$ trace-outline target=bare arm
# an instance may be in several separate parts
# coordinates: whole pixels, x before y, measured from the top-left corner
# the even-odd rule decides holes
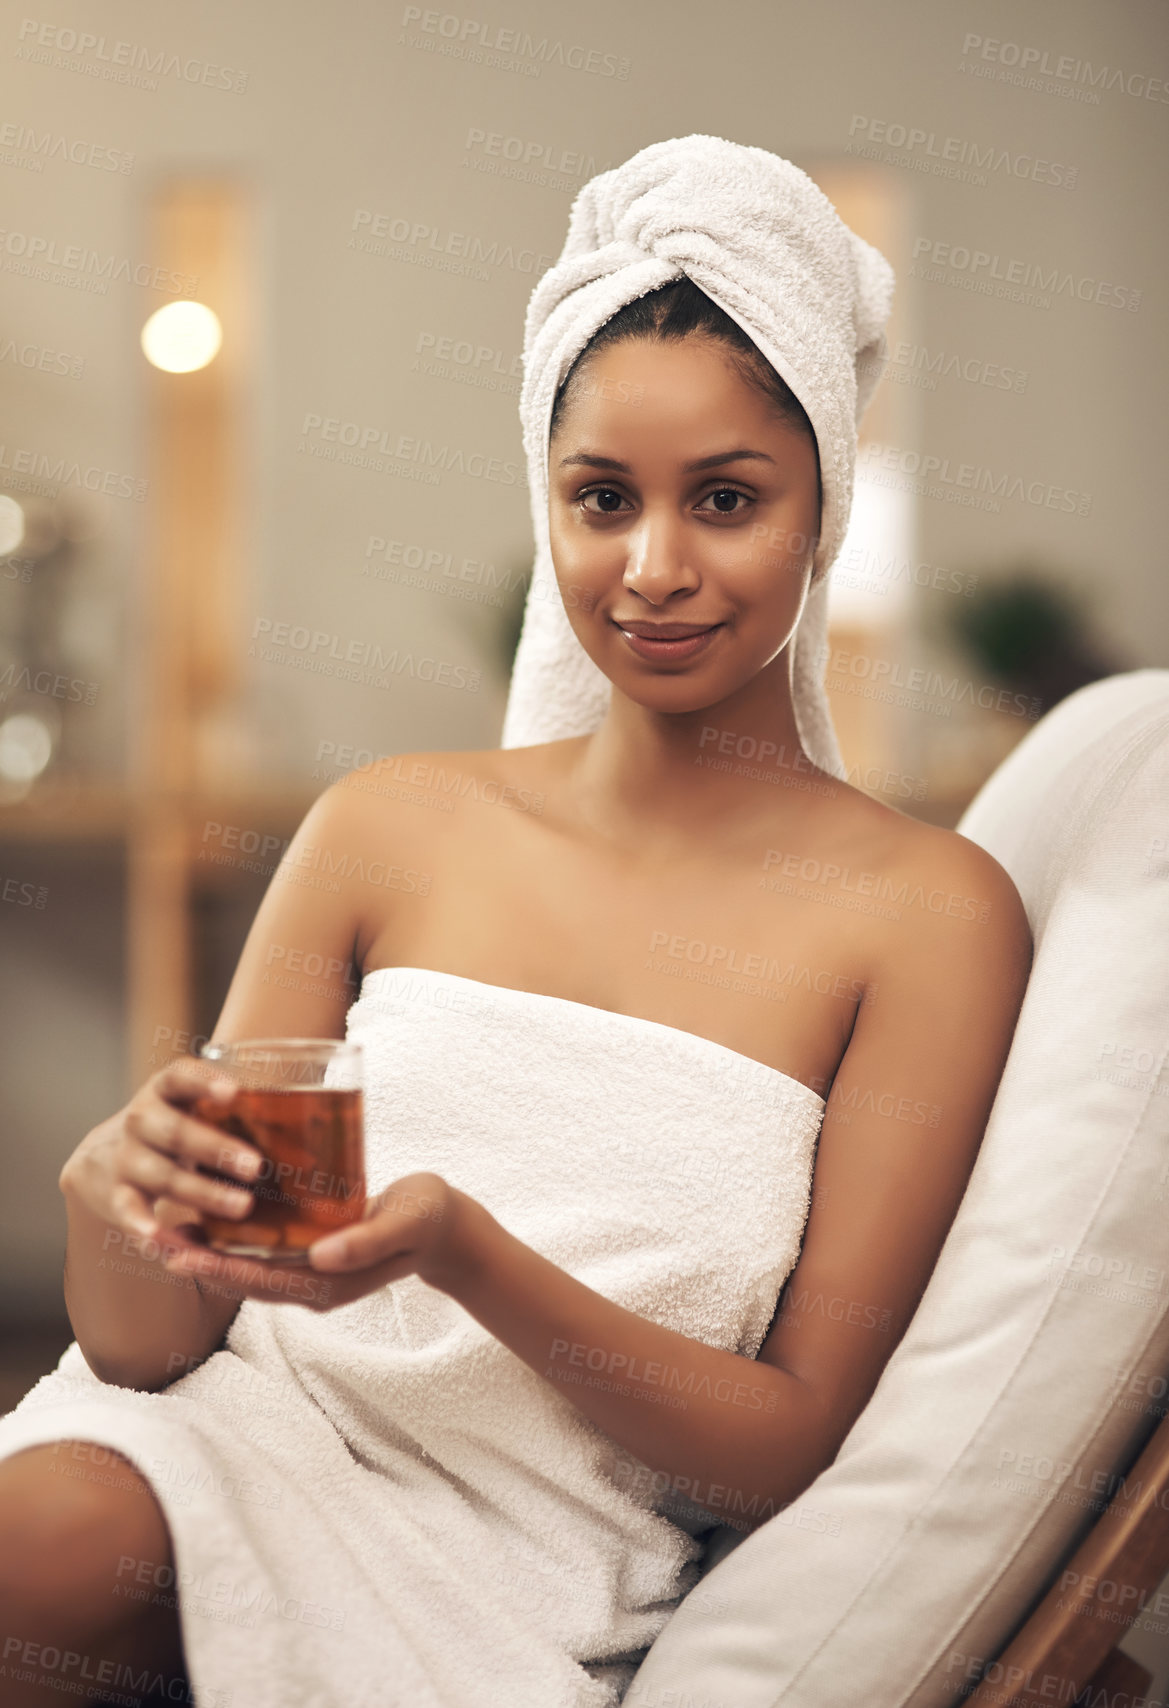
[[[187,1112],[192,1096],[207,1088],[208,1064],[177,1061],[147,1082],[125,1108],[91,1131],[66,1163],[59,1178],[69,1217],[64,1291],[74,1334],[91,1369],[104,1381],[146,1390],[161,1388],[204,1359],[219,1345],[239,1306],[241,1295],[233,1289],[167,1271],[166,1251],[195,1243],[182,1230],[206,1211],[244,1215],[251,1207],[250,1193],[228,1205],[218,1184],[196,1170],[199,1163],[228,1173],[248,1151]],[[357,994],[353,957],[365,907],[361,883],[341,881],[336,889],[298,881],[317,864],[316,850],[352,854],[369,815],[360,798],[339,784],[326,791],[308,812],[260,904],[213,1036],[344,1036],[346,1011]],[[325,980],[288,970],[306,963],[331,970]]]
[[[475,1318],[578,1409],[652,1471],[665,1473],[671,1489],[747,1530],[762,1523],[807,1486],[820,1468],[825,1427],[814,1392],[792,1373],[702,1343],[648,1320],[600,1295],[508,1233],[476,1203],[466,1213],[475,1225],[465,1238],[466,1266],[448,1290]]]
[[[828,1098],[814,1173],[812,1201],[800,1259],[788,1281],[760,1358],[799,1377],[815,1394],[829,1425],[828,1464],[877,1386],[880,1375],[916,1311],[965,1192],[1006,1063],[1031,968],[1032,939],[1022,902],[1008,874],[980,847],[956,833],[935,831],[941,843],[931,882],[911,883],[901,917],[877,972],[876,1000],[862,1006]]]

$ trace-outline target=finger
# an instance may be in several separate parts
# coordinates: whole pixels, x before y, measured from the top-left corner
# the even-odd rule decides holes
[[[110,1195],[110,1207],[115,1225],[143,1240],[159,1238],[162,1230],[153,1212],[154,1194],[125,1181],[121,1181],[113,1188]]]
[[[310,1260],[316,1268],[338,1272],[362,1268],[392,1258],[408,1256],[427,1246],[437,1225],[443,1221],[450,1188],[438,1175],[422,1173],[403,1177],[366,1201],[362,1220],[326,1236],[310,1247]],[[409,1265],[400,1272],[409,1273]]]
[[[321,1238],[309,1247],[309,1260],[313,1267],[323,1271],[340,1273],[366,1269],[394,1258],[409,1256],[419,1243],[417,1219],[399,1211],[382,1209],[370,1217]]]
[[[122,1157],[121,1170],[123,1179],[150,1196],[152,1215],[154,1201],[163,1197],[211,1214],[245,1217],[254,1206],[254,1194],[243,1186],[232,1185],[183,1167],[173,1157],[146,1144],[131,1144]]]
[[[188,1223],[178,1227],[162,1222],[149,1208],[150,1199],[136,1188],[124,1182],[115,1187],[111,1195],[112,1224],[131,1237],[132,1244],[125,1249],[125,1257],[143,1259],[147,1262],[165,1261],[175,1252],[188,1249],[196,1252],[205,1248],[190,1236],[201,1231],[197,1225]]]
[[[191,1206],[164,1196],[157,1199],[153,1206],[153,1212],[160,1225],[167,1228],[184,1227],[189,1231],[194,1228],[196,1239],[202,1227],[203,1214]]]
[[[263,1169],[263,1159],[258,1150],[207,1121],[181,1112],[157,1098],[127,1112],[125,1126],[131,1136],[171,1159],[192,1168],[203,1166],[245,1182],[254,1181]]]
[[[198,1096],[210,1095],[219,1101],[229,1101],[239,1087],[232,1078],[210,1063],[194,1058],[180,1058],[157,1072],[147,1083],[156,1095],[166,1100],[185,1103]]]
[[[368,1267],[370,1263],[376,1261],[380,1253],[371,1256],[363,1253],[360,1247],[356,1246],[347,1231],[328,1235],[314,1242],[309,1249],[309,1260],[313,1268],[320,1271],[342,1273],[352,1270]]]

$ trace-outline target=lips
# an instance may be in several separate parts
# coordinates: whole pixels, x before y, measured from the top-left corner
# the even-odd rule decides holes
[[[708,631],[720,625],[713,623],[703,624],[661,623],[638,621],[626,622],[614,619],[622,630],[647,639],[664,641],[686,639]]]
[[[723,624],[705,625],[652,623],[640,622],[617,624],[626,646],[640,658],[660,663],[691,658],[706,650],[722,630]]]

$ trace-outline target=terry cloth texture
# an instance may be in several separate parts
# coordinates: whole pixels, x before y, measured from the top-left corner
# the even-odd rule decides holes
[[[130,1607],[154,1594],[178,1596],[190,1679],[199,1705],[296,1703],[299,1708],[548,1708],[612,1708],[700,1569],[704,1532],[735,1517],[734,1510],[704,1511],[657,1480],[572,1405],[573,1386],[539,1376],[446,1295],[409,1276],[336,1311],[245,1301],[221,1350],[165,1390],[149,1394],[100,1383],[75,1345],[0,1424],[0,1456],[50,1441],[98,1444],[59,1449],[60,1474],[117,1479],[101,1447],[122,1452],[152,1484],[174,1538],[177,1584],[131,1560],[119,1582]],[[435,1171],[482,1202],[509,1231],[609,1299],[709,1345],[755,1358],[802,1240],[824,1101],[806,1085],[717,1043],[656,1022],[432,971],[396,968],[367,973],[346,1032],[365,1047],[367,1176],[371,1193],[414,1171]],[[590,1351],[568,1370],[575,1382],[620,1381]],[[662,1371],[663,1406],[688,1391]]]

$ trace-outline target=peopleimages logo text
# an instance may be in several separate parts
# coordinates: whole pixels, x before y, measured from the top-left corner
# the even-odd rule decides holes
[[[1133,311],[1140,309],[1141,290],[1088,277],[1078,278],[1054,265],[1046,268],[1040,264],[1014,258],[1005,260],[997,254],[922,236],[914,239],[912,257],[914,261],[924,257],[931,264],[974,276],[982,274],[997,281],[1036,290],[1052,296],[1064,295],[1086,302]]]
[[[18,58],[35,60],[50,51],[73,56],[76,66],[83,66],[86,56],[91,55],[108,70],[139,71],[151,77],[172,76],[183,82],[239,93],[246,91],[248,72],[191,57],[122,40],[110,41],[106,36],[25,17],[17,31],[21,46],[15,51]]]
[[[994,500],[1005,498],[1085,517],[1091,512],[1092,494],[982,466],[959,461],[953,468],[949,457],[917,451],[870,440],[864,447],[858,462],[875,484],[888,484],[880,479],[882,472],[935,483],[941,488],[985,496]]]
[[[1078,178],[1078,167],[1024,153],[1013,153],[998,143],[945,136],[925,128],[854,114],[850,122],[848,152],[865,154],[897,163],[895,153],[903,153],[908,157],[906,163],[921,168],[929,165],[973,167],[978,176],[975,181],[985,184],[984,172],[1001,172],[1010,176],[1064,189],[1074,189]],[[857,144],[858,134],[864,141]]]
[[[180,295],[191,295],[198,286],[198,277],[97,251],[81,245],[58,245],[57,239],[10,229],[0,229],[0,254],[40,266],[50,266],[94,276],[95,284],[106,286],[110,280],[118,280]]]
[[[544,36],[537,38],[528,32],[512,27],[501,28],[484,20],[408,5],[403,11],[401,23],[406,30],[412,27],[450,47],[457,45],[464,54],[482,52],[492,56],[485,62],[494,66],[504,55],[531,62],[533,71],[543,65],[560,65],[568,69],[623,81],[627,80],[630,67],[629,59],[578,43],[567,43]]]
[[[423,221],[415,221],[359,208],[354,213],[348,247],[380,254],[379,244],[387,241],[406,251],[413,250],[420,254],[434,253],[441,260],[451,257],[481,266],[495,266],[530,275],[540,275],[551,263],[554,257],[529,248],[519,248],[495,239],[486,241],[474,233],[447,231]]]
[[[1164,79],[1106,64],[1097,64],[1069,55],[1054,56],[1045,48],[967,33],[963,45],[963,59],[973,58],[1035,76],[1045,75],[1072,85],[1086,86],[1093,90],[1119,91],[1134,98],[1169,102],[1169,83]]]

